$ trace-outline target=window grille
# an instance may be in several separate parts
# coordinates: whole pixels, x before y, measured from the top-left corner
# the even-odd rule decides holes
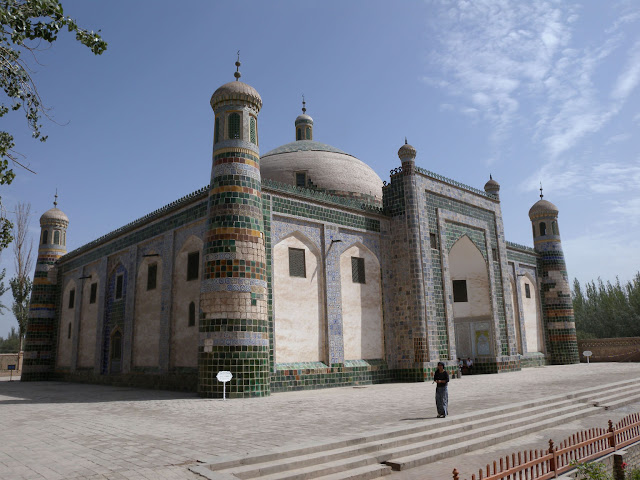
[[[192,302],[189,305],[188,324],[189,327],[194,326],[195,326],[195,304],[196,303]]]
[[[97,283],[92,283],[90,289],[90,298],[89,302],[90,304],[94,304],[96,303],[97,291]]]
[[[431,233],[430,236],[430,247],[433,249],[437,249],[437,242],[436,235],[433,233]]]
[[[218,143],[219,142],[220,132],[220,122],[219,117],[217,117],[215,118],[214,129],[214,143]]]
[[[257,145],[256,124],[256,120],[253,116],[250,119],[250,141],[255,144]]]
[[[454,302],[468,302],[467,289],[467,284],[466,280],[453,280],[453,292]]]
[[[540,235],[542,236],[546,235],[546,224],[545,222],[541,222],[540,225]]]
[[[70,309],[74,308],[75,298],[75,289],[71,289],[69,293],[69,297],[68,308]]]
[[[290,276],[295,277],[299,277],[306,278],[305,255],[305,250],[303,249],[289,248],[289,272]]]
[[[302,172],[296,172],[296,186],[301,187],[306,187],[306,173]]]
[[[306,130],[306,139],[309,140],[311,139],[311,129],[307,127]]]
[[[557,223],[556,221],[552,221],[552,231],[553,235],[557,235],[559,234],[558,231]]]
[[[153,263],[153,264],[148,265],[147,288],[147,290],[152,290],[156,288],[157,282],[157,263]]]
[[[240,115],[237,113],[231,113],[228,118],[229,125],[228,130],[228,135],[230,139],[240,139]]]
[[[42,244],[47,244],[48,242],[48,231],[46,230],[43,231],[42,240]]]
[[[499,261],[498,257],[498,253],[496,248],[492,248],[492,253],[493,261]]]
[[[118,275],[116,279],[115,299],[121,299],[123,295],[123,275]]]
[[[59,245],[60,243],[60,231],[56,230],[54,232],[54,242],[52,243]]]
[[[301,128],[297,128],[297,140],[302,140],[302,132]]]
[[[525,283],[525,294],[526,298],[531,298],[531,296],[530,285],[527,283]]]
[[[352,279],[353,283],[359,283],[363,284],[366,283],[365,278],[365,267],[364,258],[355,257],[351,257],[352,275]]]
[[[188,254],[187,277],[187,281],[195,280],[199,278],[199,252],[192,252]]]

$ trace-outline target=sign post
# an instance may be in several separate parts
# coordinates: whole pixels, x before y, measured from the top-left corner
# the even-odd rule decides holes
[[[583,354],[586,357],[588,365],[590,363],[589,360],[590,356],[592,356],[592,352],[587,350],[588,351],[584,351]]]
[[[226,400],[226,383],[232,379],[233,377],[232,373],[229,371],[221,371],[216,375],[217,380],[223,383],[223,400]]]
[[[7,367],[10,372],[10,380],[8,381],[12,381],[12,376],[13,372],[16,368],[16,365],[14,364],[10,364],[12,365],[8,365]]]

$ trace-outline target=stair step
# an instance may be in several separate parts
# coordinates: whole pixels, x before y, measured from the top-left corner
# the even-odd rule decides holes
[[[280,472],[248,478],[260,478],[264,480],[306,480],[334,474],[347,472],[358,468],[374,466],[385,467],[375,456],[369,455],[359,455],[361,456],[352,457],[335,461],[298,468],[288,471],[282,471]]]
[[[392,468],[386,465],[381,464],[377,464],[354,469],[346,472],[342,472],[316,478],[316,480],[366,480],[375,479],[392,473]]]

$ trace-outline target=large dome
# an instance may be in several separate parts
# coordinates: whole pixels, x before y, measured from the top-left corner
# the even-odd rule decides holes
[[[292,185],[297,185],[296,174],[305,174],[305,182],[307,186],[333,194],[347,197],[368,199],[378,202],[382,202],[382,181],[373,169],[357,158],[329,145],[309,140],[299,140],[281,146],[263,155],[260,161],[261,177]]]

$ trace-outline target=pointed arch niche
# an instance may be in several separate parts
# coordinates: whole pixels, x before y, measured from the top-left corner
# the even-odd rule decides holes
[[[514,280],[512,275],[509,275],[509,285],[512,301],[514,317],[516,340],[517,351],[519,354],[523,354],[523,345],[521,331],[522,326],[521,321],[519,305],[517,297],[517,293],[516,284]]]
[[[478,248],[467,235],[462,235],[451,248],[448,255],[450,276],[452,282],[453,300],[453,308],[456,348],[456,353],[459,358],[491,356],[494,350],[493,343],[494,334],[493,325],[490,280],[487,264],[484,257]]]
[[[323,300],[322,269],[320,252],[310,239],[300,232],[296,230],[276,244],[273,248],[275,359],[277,363],[315,362],[324,360],[326,355]],[[304,269],[300,263],[304,260]],[[296,265],[289,264],[296,261]]]
[[[73,330],[73,325],[75,318],[75,309],[77,302],[77,286],[75,280],[71,279],[66,282],[63,292],[60,314],[60,321],[58,329],[58,342],[57,365],[61,367],[70,367],[72,358],[72,340],[67,333]]]
[[[340,256],[340,263],[344,356],[345,360],[372,359],[382,359],[384,355],[381,281],[379,261],[370,250],[358,242],[346,249]]]
[[[538,352],[543,352],[542,329],[539,308],[539,298],[536,283],[530,273],[526,273],[518,277],[523,310],[522,320],[524,324],[526,341],[526,349],[527,353]]]

